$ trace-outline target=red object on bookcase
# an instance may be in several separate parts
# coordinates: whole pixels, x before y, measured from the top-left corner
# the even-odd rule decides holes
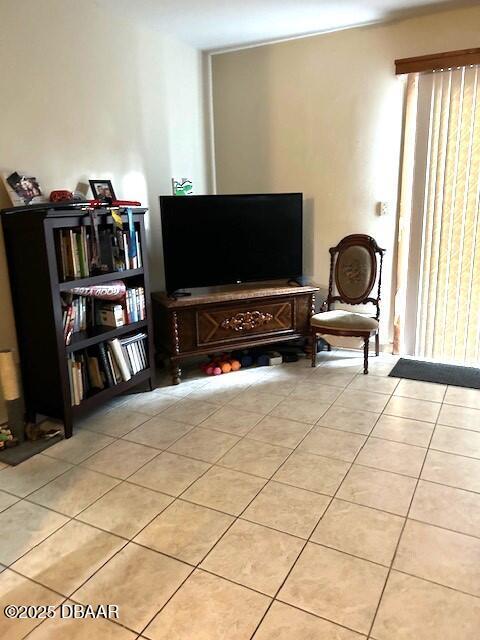
[[[113,207],[138,207],[142,204],[138,201],[118,200],[114,200],[110,202],[106,202],[98,199],[88,200],[88,204],[92,207],[98,208]]]
[[[111,281],[110,283],[93,285],[78,287],[72,287],[71,292],[77,295],[93,297],[100,299],[114,301],[124,298],[126,291],[126,284],[120,280],[118,281]]]
[[[50,202],[56,203],[57,202],[68,201],[72,199],[73,195],[71,191],[67,190],[55,190],[50,193],[50,194],[49,198]]]

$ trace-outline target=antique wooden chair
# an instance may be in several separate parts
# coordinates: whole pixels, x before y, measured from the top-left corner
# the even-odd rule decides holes
[[[326,311],[313,315],[311,319],[312,345],[312,367],[316,367],[317,345],[318,335],[322,336],[328,343],[328,336],[356,337],[364,340],[364,373],[368,374],[368,364],[369,344],[371,337],[375,336],[375,353],[379,355],[379,328],[381,281],[384,250],[380,248],[371,236],[360,234],[354,234],[343,238],[336,247],[330,248],[330,273],[328,297],[324,304]],[[331,310],[335,303],[354,305],[374,304],[377,310],[373,317],[366,313],[358,313],[342,310]],[[370,295],[377,281],[377,297]]]

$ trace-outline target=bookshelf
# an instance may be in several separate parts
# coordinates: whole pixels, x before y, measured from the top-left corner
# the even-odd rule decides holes
[[[54,208],[47,205],[40,209],[5,209],[1,213],[16,325],[27,419],[34,422],[38,414],[59,419],[64,422],[66,438],[70,437],[76,420],[91,410],[100,406],[112,398],[144,384],[153,389],[153,341],[148,270],[145,251],[146,245],[144,218],[147,209],[132,208],[132,219],[138,243],[143,252],[141,265],[125,264],[123,270],[117,271],[118,263],[111,265],[108,272],[95,271],[81,277],[66,276],[63,235],[78,232],[85,238],[85,246],[89,251],[92,234],[91,220],[87,210]],[[66,299],[76,298],[71,293],[72,288],[108,284],[120,280],[129,288],[137,292],[139,301],[134,314],[125,315],[125,323],[120,326],[97,325],[98,312],[97,299],[89,304],[90,313],[85,327],[72,333],[67,344],[65,335]],[[98,227],[107,234],[114,228],[114,222],[109,209],[97,209]],[[121,370],[114,358],[111,340],[122,346],[120,356],[130,367],[128,371]],[[110,384],[100,361],[101,351],[108,355]],[[72,383],[73,360],[79,361],[80,372]],[[119,209],[123,225],[128,230],[128,218],[126,210]],[[79,386],[84,397],[79,397]],[[89,255],[83,258],[89,264]]]

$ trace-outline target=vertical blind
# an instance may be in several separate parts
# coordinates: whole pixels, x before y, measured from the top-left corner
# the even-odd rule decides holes
[[[480,67],[478,65],[423,74],[419,81],[427,84],[429,91],[423,93],[428,101],[429,118],[423,195],[422,242],[419,276],[415,352],[422,357],[473,364],[478,363],[480,355],[480,143]]]

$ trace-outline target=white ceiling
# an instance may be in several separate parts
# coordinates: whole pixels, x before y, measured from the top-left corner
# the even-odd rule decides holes
[[[478,0],[263,0],[96,0],[99,5],[106,5],[108,10],[123,13],[128,19],[137,18],[164,33],[172,35],[197,48],[204,50],[215,50],[238,47],[376,22],[436,8],[476,4]]]

